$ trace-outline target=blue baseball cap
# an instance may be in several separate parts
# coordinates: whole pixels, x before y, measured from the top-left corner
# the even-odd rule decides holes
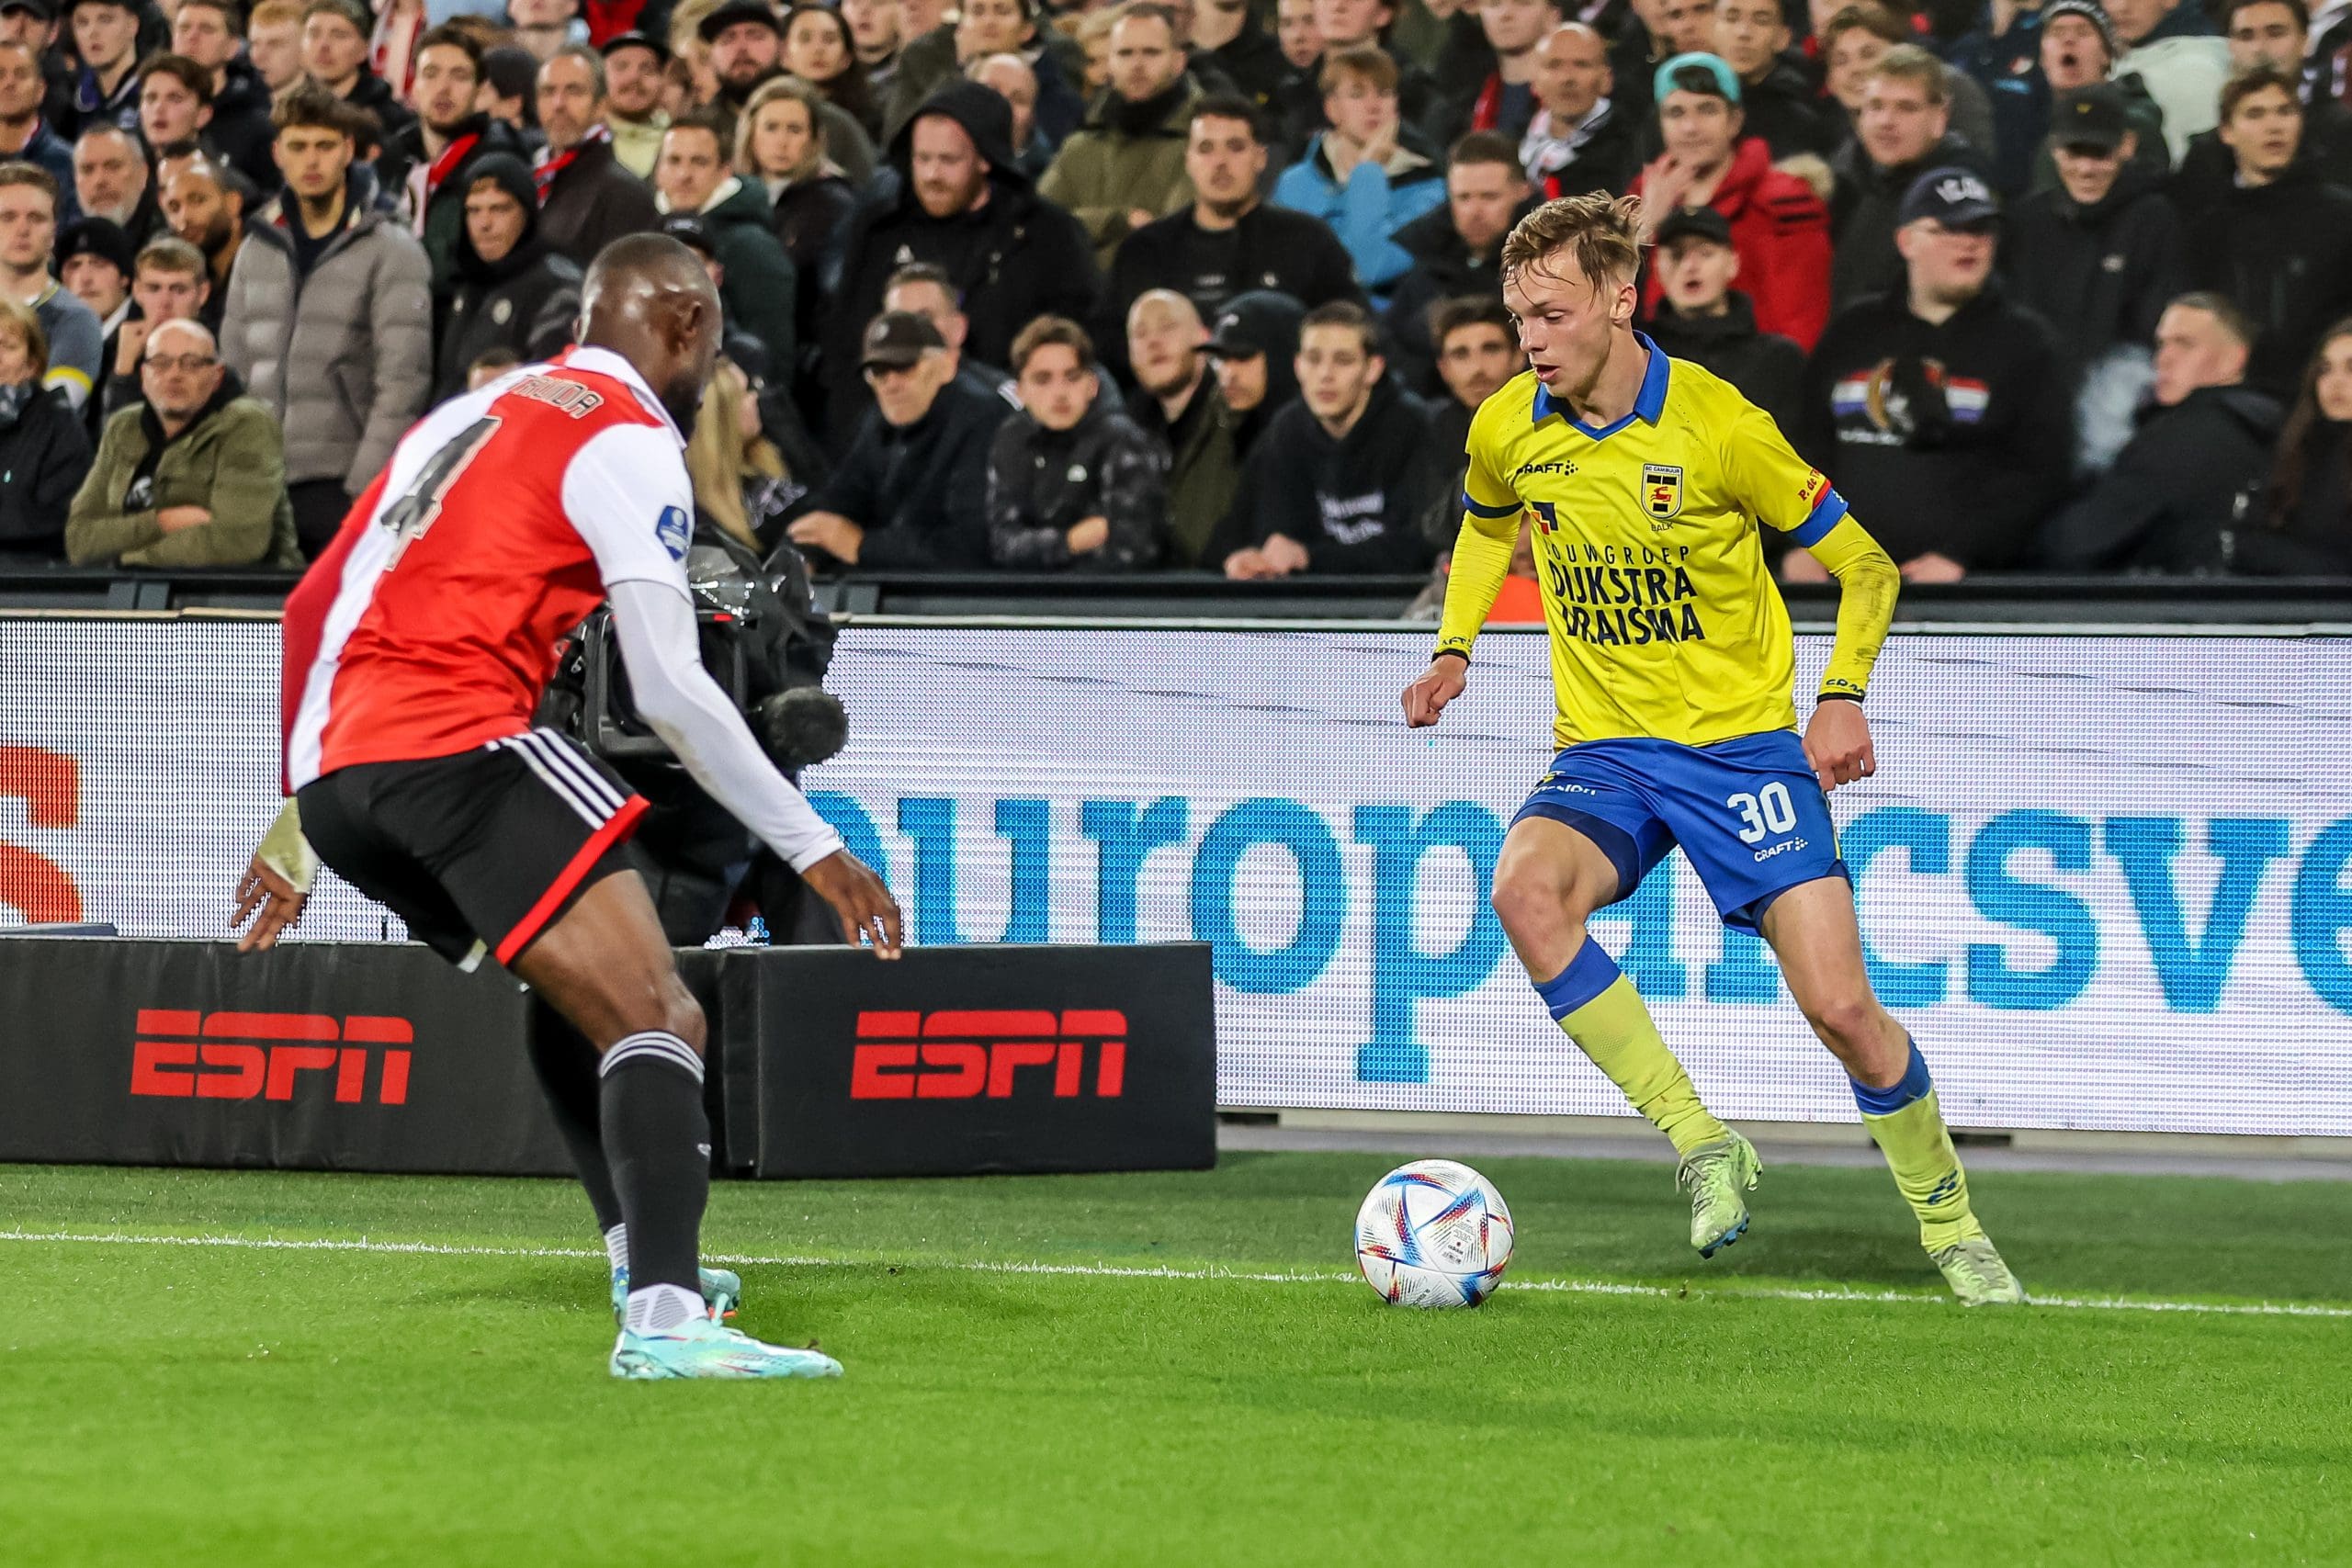
[[[1712,76],[1721,96],[1735,106],[1742,102],[1740,85],[1736,74],[1723,58],[1710,52],[1693,51],[1673,56],[1658,67],[1654,76],[1654,101],[1662,105],[1668,93],[1680,87],[1684,90],[1693,90],[1676,81],[1677,74],[1695,67],[1705,71]]]

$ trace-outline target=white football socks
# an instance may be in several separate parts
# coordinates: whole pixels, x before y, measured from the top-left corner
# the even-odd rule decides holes
[[[628,1298],[627,1326],[629,1332],[639,1334],[672,1334],[697,1315],[707,1315],[707,1308],[700,1294],[674,1285],[662,1284],[631,1290]]]
[[[616,1272],[628,1268],[628,1256],[626,1223],[618,1224],[603,1233],[610,1268]]]

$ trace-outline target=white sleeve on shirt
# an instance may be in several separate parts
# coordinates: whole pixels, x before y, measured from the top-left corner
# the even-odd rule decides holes
[[[697,626],[682,564],[692,517],[691,490],[676,442],[664,429],[625,424],[604,431],[584,445],[567,471],[562,491],[567,515],[593,551],[612,602],[614,622],[638,710],[712,799],[799,872],[844,848],[841,838],[765,755],[736,708],[701,663]]]

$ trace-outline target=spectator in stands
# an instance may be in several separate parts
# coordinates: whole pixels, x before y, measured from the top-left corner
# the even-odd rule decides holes
[[[1170,456],[1167,477],[1168,525],[1163,564],[1179,568],[1219,568],[1235,545],[1222,531],[1231,513],[1241,462],[1235,437],[1241,416],[1225,405],[1205,349],[1208,333],[1191,299],[1172,289],[1152,289],[1136,299],[1127,316],[1127,356],[1140,397],[1133,403],[1136,423]]]
[[[513,45],[531,55],[534,68],[551,58],[558,50],[571,43],[585,43],[587,28],[580,20],[581,0],[507,0],[506,17],[512,31]]]
[[[666,134],[655,177],[657,203],[663,212],[701,216],[726,275],[721,297],[729,320],[758,340],[765,349],[768,367],[788,378],[797,362],[797,276],[774,231],[772,211],[761,186],[732,172],[733,128],[716,111],[698,111],[673,121]]]
[[[967,78],[989,87],[1004,98],[1012,116],[1011,143],[1014,151],[1014,166],[1034,181],[1041,180],[1053,164],[1057,151],[1036,129],[1035,113],[1037,90],[1035,70],[1018,54],[995,54],[974,61],[966,68]],[[1115,22],[1118,17],[1112,13],[1101,13]]]
[[[138,314],[115,327],[105,359],[108,373],[102,398],[95,400],[108,417],[144,396],[141,375],[146,340],[164,323],[175,321],[201,321],[201,312],[209,300],[211,287],[204,256],[193,246],[176,238],[165,237],[152,242],[137,254],[130,297]],[[104,421],[92,422],[102,436]]]
[[[758,403],[763,433],[778,446],[795,472],[813,476],[822,472],[823,456],[808,433],[794,400],[792,367],[774,366],[765,344],[729,318],[722,321],[721,357],[743,370],[751,394]],[[673,214],[663,219],[660,232],[688,246],[700,259],[716,289],[719,289],[724,318],[727,284],[726,272],[706,219],[691,214]]]
[[[413,120],[414,115],[399,99],[390,85],[369,67],[371,17],[358,0],[309,0],[302,12],[301,61],[305,75],[338,97],[375,117],[376,130],[358,138],[361,155],[371,156]]]
[[[85,217],[106,218],[118,225],[134,244],[142,243],[161,223],[160,209],[150,189],[150,173],[144,151],[135,134],[110,124],[98,124],[85,131],[74,147],[74,164],[77,209]]]
[[[666,45],[645,33],[630,31],[605,39],[599,51],[605,65],[607,99],[605,118],[612,136],[616,163],[641,181],[650,178],[670,118],[662,106],[664,70],[671,58]]]
[[[2233,536],[2231,570],[2256,575],[2352,575],[2352,445],[2346,445],[2346,430],[2352,427],[2352,320],[2343,320],[2329,327],[2305,373],[2301,392],[2279,436],[2267,487],[2249,522]]]
[[[201,159],[173,177],[164,188],[163,208],[172,234],[196,247],[206,259],[209,271],[207,297],[198,318],[218,333],[226,304],[228,277],[244,238],[243,181]]]
[[[1409,390],[1433,395],[1437,390],[1436,349],[1430,336],[1429,310],[1441,300],[1467,296],[1499,298],[1498,251],[1530,197],[1512,142],[1494,133],[1472,132],[1454,144],[1447,164],[1447,205],[1415,220],[1398,232],[1397,242],[1415,260],[1393,291],[1388,319],[1391,370]]]
[[[476,357],[466,368],[466,388],[468,391],[477,390],[522,364],[513,351],[505,348],[493,348]]]
[[[822,4],[802,3],[786,11],[780,59],[788,73],[816,89],[827,100],[857,120],[869,137],[880,135],[881,115],[866,74],[857,62],[853,38],[846,20],[836,11]]]
[[[1761,139],[1743,136],[1739,83],[1728,65],[1713,55],[1677,56],[1659,68],[1654,84],[1665,152],[1644,169],[1632,189],[1645,197],[1649,222],[1685,207],[1711,207],[1726,219],[1739,259],[1741,275],[1760,330],[1812,344],[1828,315],[1830,255],[1827,210],[1804,180],[1776,169]],[[1654,273],[1645,283],[1644,307],[1654,310],[1662,288]]]
[[[74,141],[95,125],[108,124],[127,131],[138,129],[138,61],[141,13],[131,0],[69,0],[67,14],[75,56],[81,62],[66,121],[58,128]]]
[[[991,441],[1005,411],[997,399],[958,384],[946,344],[927,320],[905,311],[877,316],[861,340],[860,367],[872,387],[876,402],[842,462],[815,496],[814,508],[788,525],[786,536],[805,551],[821,551],[836,562],[881,570],[982,568],[988,560],[987,468]]]
[[[26,163],[0,164],[0,295],[24,302],[35,311],[45,337],[43,386],[59,389],[70,407],[78,412],[94,391],[100,368],[104,333],[96,315],[51,274],[51,256],[57,234],[57,186],[46,172]]]
[[[1839,146],[1856,135],[1869,76],[1889,48],[1915,41],[1905,19],[1875,0],[1849,4],[1827,0],[1837,7],[1814,39],[1828,99],[1821,107],[1835,128]],[[2016,183],[2022,184],[2024,165],[2047,118],[2047,93],[2029,61],[2023,75],[2003,70],[1998,114],[1984,84],[1949,62],[1944,64],[1951,130],[1973,148],[1997,149],[2006,159],[2009,137],[1996,135],[1996,118],[2006,114],[2017,122]],[[2020,13],[2033,25],[2046,13]]]
[[[1903,290],[1860,299],[1836,316],[1809,360],[1799,449],[1826,473],[1912,582],[1944,582],[2015,564],[2027,555],[2039,525],[2064,492],[2070,468],[2065,383],[2048,329],[2038,318],[2006,302],[1992,280],[1999,209],[1981,175],[1955,165],[1921,175],[1898,209],[1896,236],[1908,273]],[[1792,549],[1781,565],[1787,581],[1827,580],[1807,552]]]
[[[991,558],[998,567],[1032,570],[1069,569],[1131,570],[1157,564],[1168,524],[1168,455],[1126,416],[1104,406],[1098,396],[1102,383],[1091,338],[1077,322],[1046,315],[1025,328],[1012,347],[1022,410],[999,423],[989,459],[987,509]]]
[[[2257,64],[2232,77],[2222,92],[2220,134],[2234,158],[2235,176],[2221,205],[2183,217],[2199,241],[2191,250],[2188,272],[2195,287],[2225,294],[2248,313],[2256,329],[2248,380],[2278,396],[2291,393],[2323,325],[2352,307],[2352,195],[2323,181],[2309,163],[2299,159],[2304,112],[2294,77],[2267,64]]]
[[[2034,193],[2015,206],[2001,251],[2004,275],[2012,297],[2052,325],[2066,365],[2077,374],[2118,344],[2144,344],[2154,339],[2157,319],[2184,285],[2181,225],[2170,200],[2132,164],[2137,134],[2130,128],[2121,92],[2108,83],[2065,95],[2051,136],[2061,186]]]
[[[891,274],[881,301],[885,312],[909,311],[924,317],[941,335],[955,364],[956,380],[969,389],[999,398],[1008,410],[1021,406],[1012,375],[1005,368],[971,358],[965,351],[970,333],[970,321],[962,310],[952,281],[943,267],[926,263],[910,263]]]
[[[305,73],[303,38],[306,27],[307,0],[260,0],[248,16],[246,27],[246,52],[270,103],[302,79]],[[275,145],[274,128],[270,146]]]
[[[1327,52],[1320,78],[1329,128],[1314,135],[1304,157],[1283,174],[1274,186],[1273,201],[1328,223],[1350,253],[1359,284],[1382,300],[1413,259],[1395,239],[1399,229],[1445,200],[1443,171],[1400,119],[1397,65],[1375,48]]]
[[[1907,193],[1928,169],[1957,166],[1989,179],[1991,171],[1983,157],[1949,131],[1949,102],[1943,65],[1922,48],[1902,44],[1884,53],[1866,82],[1856,139],[1833,163],[1839,179],[1833,215],[1836,252],[1830,273],[1830,304],[1840,310],[1862,296],[1901,291],[1906,272],[1893,234]]]
[[[2162,115],[2169,159],[2177,167],[2192,136],[2215,127],[2218,96],[2230,70],[2228,45],[2216,33],[2199,0],[2115,0],[2107,9],[2124,50],[2117,63],[2118,73],[2138,76]]]
[[[749,377],[740,366],[722,358],[707,389],[684,455],[698,512],[735,540],[763,557],[776,547],[791,508],[808,491],[806,482],[793,471],[780,446],[763,431],[761,405]]]
[[[183,0],[172,21],[171,48],[173,54],[191,61],[206,73],[206,97],[210,110],[204,136],[219,157],[252,181],[275,183],[276,172],[271,160],[270,90],[242,50],[246,25],[239,0]],[[146,86],[142,82],[142,119]]]
[[[510,347],[524,363],[550,358],[570,344],[579,311],[583,268],[548,246],[542,234],[531,172],[513,154],[494,153],[472,162],[463,207],[465,225],[456,247],[453,292],[435,361],[440,368],[432,397],[437,402],[462,390],[465,367],[493,346]]]
[[[1428,410],[1385,377],[1374,321],[1362,307],[1343,302],[1317,308],[1302,320],[1295,367],[1302,396],[1277,412],[1247,460],[1237,502],[1237,534],[1251,542],[1227,558],[1224,568],[1229,580],[1261,580],[1292,575],[1419,571],[1428,561],[1420,524],[1434,496],[1453,474],[1452,463],[1431,452]]]
[[[1696,362],[1729,382],[1789,432],[1796,429],[1804,368],[1804,351],[1788,337],[1758,331],[1751,300],[1735,287],[1741,266],[1727,221],[1713,208],[1685,209],[1668,216],[1656,230],[1654,261],[1664,292],[1647,330],[1657,345],[1671,356]]]
[[[300,566],[285,479],[284,445],[277,421],[222,366],[211,333],[198,323],[183,318],[159,324],[146,339],[139,367],[143,397],[110,416],[89,473],[74,497],[64,538],[69,558],[76,566],[102,563],[140,567]]]
[[[1248,0],[1198,0],[1193,8],[1191,59],[1194,73],[1204,79],[1219,75],[1262,110],[1288,72],[1289,65],[1270,29],[1261,23],[1271,18],[1256,13]]]
[[[2121,46],[2107,12],[2094,0],[2055,0],[2045,9],[2040,45],[2041,89],[2023,96],[2027,107],[2018,107],[2018,94],[2002,96],[1999,153],[2004,177],[2012,177],[2020,159],[2030,165],[2030,188],[2047,188],[2058,182],[2044,140],[2054,115],[2054,99],[2111,80],[2124,99],[2127,120],[2135,136],[2134,164],[2158,181],[2169,176],[2172,165],[2163,114],[2138,76],[2114,72]]]
[[[623,236],[658,229],[661,214],[651,188],[617,161],[612,134],[605,120],[608,106],[605,60],[585,45],[563,45],[538,68],[535,107],[547,143],[536,160],[534,173],[539,194],[538,231],[549,248],[584,269],[605,245]]]
[[[1080,62],[1076,46],[1056,30],[1040,31],[1035,0],[962,0],[956,18],[916,37],[909,28],[910,41],[901,52],[884,114],[884,132],[894,140],[933,94],[972,61],[999,53],[1015,53],[1030,64],[1038,80],[1036,119],[1042,134],[1056,146],[1077,128],[1085,112],[1085,96],[1073,86]]]
[[[1277,291],[1261,290],[1234,297],[1217,316],[1206,348],[1215,363],[1219,391],[1227,407],[1239,419],[1234,434],[1237,453],[1245,460],[1275,415],[1299,396],[1296,370],[1301,326],[1306,311],[1297,300]]]
[[[1268,156],[1259,113],[1245,98],[1214,95],[1194,105],[1185,157],[1186,176],[1194,192],[1192,208],[1140,228],[1120,249],[1112,276],[1111,302],[1123,315],[1142,294],[1155,288],[1170,288],[1190,298],[1204,320],[1214,317],[1235,295],[1256,289],[1279,290],[1311,307],[1337,300],[1362,299],[1348,251],[1321,220],[1261,200]]]
[[[1166,6],[1143,0],[1125,8],[1111,34],[1111,85],[1079,129],[1065,141],[1037,187],[1040,195],[1068,209],[1093,239],[1098,265],[1111,266],[1119,245],[1129,234],[1192,203],[1193,193],[1184,171],[1193,107],[1201,96],[1179,44],[1176,15]]]
[[[853,48],[859,65],[866,75],[869,94],[877,103],[887,96],[901,41],[900,7],[897,0],[842,0],[840,12],[849,26]]]
[[[1532,90],[1539,106],[1520,145],[1520,155],[1528,179],[1544,200],[1577,195],[1598,189],[1622,193],[1640,165],[1636,126],[1612,98],[1613,82],[1604,41],[1590,27],[1578,21],[1555,29],[1540,45]]]
[[[736,129],[735,170],[766,195],[772,208],[774,231],[796,274],[796,335],[806,359],[820,335],[821,301],[830,281],[837,276],[842,236],[858,198],[841,169],[828,155],[814,89],[788,75],[768,82],[755,92]]]
[[[1458,459],[1465,451],[1471,420],[1478,407],[1527,367],[1510,316],[1499,299],[1478,296],[1439,300],[1429,310],[1428,332],[1436,348],[1437,369],[1446,395],[1433,405],[1431,416],[1432,445],[1441,455]],[[1437,524],[1430,541],[1441,549],[1450,549],[1460,523],[1459,484],[1440,491],[1429,515]]]
[[[14,557],[47,560],[62,558],[69,505],[91,464],[91,447],[82,421],[47,384],[47,336],[38,317],[12,290],[0,294],[0,560]]]
[[[503,122],[473,107],[482,83],[482,50],[469,30],[446,23],[422,35],[415,65],[416,118],[389,134],[376,165],[382,189],[393,197],[401,218],[422,242],[431,262],[435,301],[446,301],[451,288],[456,242],[466,227],[465,208],[475,162],[501,152],[528,160],[521,139]]]
[[[2309,14],[2302,0],[2230,0],[2224,21],[2232,69],[2238,72],[2265,62],[2296,79],[2305,110],[2298,156],[2332,184],[2352,189],[2352,111],[2328,94],[2314,91],[2314,79],[2303,71],[2309,41]],[[2192,137],[2173,179],[2171,193],[2176,205],[2187,213],[2222,205],[2235,174],[2234,162],[2217,128]]]
[[[985,363],[1002,364],[1019,330],[1042,313],[1086,318],[1094,302],[1098,281],[1085,231],[1065,210],[1037,196],[1012,164],[1010,110],[998,94],[960,78],[940,86],[893,143],[892,159],[905,183],[893,197],[859,213],[844,248],[842,285],[832,309],[837,333],[877,309],[889,275],[910,259],[938,264],[955,281],[971,327],[966,352]],[[842,369],[863,363],[854,343],[837,336],[827,350],[833,414],[853,419],[867,403],[864,389],[842,381]]]
[[[0,160],[26,163],[46,171],[63,191],[70,191],[72,181],[72,146],[51,127],[41,111],[47,88],[38,53],[28,45],[17,42],[0,42]],[[77,206],[62,214],[68,220],[80,215]]]
[[[2245,509],[2267,476],[2284,411],[2275,399],[2244,385],[2252,326],[2234,304],[2218,294],[2189,293],[2164,310],[2156,333],[2154,397],[2132,438],[2092,490],[2051,519],[2043,534],[2042,559],[2055,570],[2206,574],[2228,570],[2232,533],[2243,526]]]
[[[182,143],[208,141],[213,116],[211,72],[193,60],[169,53],[152,55],[140,68],[139,135],[153,152]]]
[[[1823,108],[1817,87],[1786,54],[1791,38],[1786,13],[1778,0],[1716,0],[1709,48],[1739,77],[1743,133],[1762,140],[1775,161],[1807,153],[1826,157],[1842,139],[1842,130]]]
[[[278,101],[276,158],[287,187],[256,214],[231,272],[221,344],[223,360],[279,421],[285,432],[287,479],[304,555],[314,558],[332,539],[352,501],[384,466],[395,444],[425,406],[432,381],[430,264],[420,243],[399,223],[368,205],[372,180],[357,164],[360,143],[369,130],[363,112],[324,87],[305,84]]]
[[[119,225],[101,218],[85,218],[62,229],[54,255],[60,281],[96,316],[109,351],[112,337],[130,312],[131,277],[136,251]],[[101,363],[107,362],[111,354],[102,351]]]
[[[1562,26],[1562,9],[1556,0],[1487,0],[1474,13],[1493,67],[1476,86],[1475,96],[1453,113],[1448,126],[1466,126],[1469,130],[1496,133],[1514,142],[1524,137],[1540,107],[1535,81],[1541,71],[1540,46]]]

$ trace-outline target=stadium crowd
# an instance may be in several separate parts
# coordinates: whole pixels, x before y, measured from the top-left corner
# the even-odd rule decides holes
[[[1234,579],[1443,570],[1471,410],[1521,367],[1495,262],[1514,218],[1541,199],[1597,189],[1641,195],[1656,243],[1642,288],[1643,327],[1667,352],[1710,367],[1770,412],[1917,582],[2005,570],[2298,574],[2352,572],[2352,0],[1932,0],[1912,15],[1867,0],[1148,0],[1057,12],[1012,0],[0,0],[0,558],[157,567],[297,565],[321,549],[403,431],[435,401],[566,344],[588,261],[617,235],[666,231],[704,256],[727,311],[726,353],[687,454],[706,522],[765,552],[789,540],[818,570],[1208,570]],[[1801,550],[1782,575],[1820,576]]]

